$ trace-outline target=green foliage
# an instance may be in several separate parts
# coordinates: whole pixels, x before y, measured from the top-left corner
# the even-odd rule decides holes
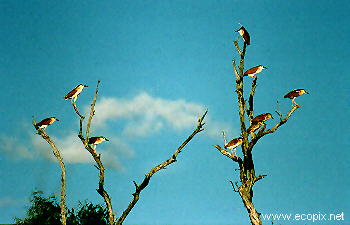
[[[44,197],[42,191],[35,191],[32,194],[31,203],[33,204],[30,206],[24,219],[16,218],[15,217],[16,225],[60,225],[60,208],[56,198],[54,196],[48,197]],[[67,216],[67,225],[108,225],[108,214],[106,209],[102,206],[98,204],[96,205],[90,202],[85,202],[83,203],[79,202],[79,207],[77,211],[73,209],[68,209]]]
[[[84,202],[84,204],[80,203],[79,206],[79,210],[77,214],[74,214],[74,210],[70,211],[69,215],[72,217],[72,220],[79,222],[70,224],[68,225],[76,225],[74,224],[81,225],[97,225],[95,224],[102,225],[107,225],[108,223],[108,214],[107,210],[100,205],[95,205],[90,202]]]

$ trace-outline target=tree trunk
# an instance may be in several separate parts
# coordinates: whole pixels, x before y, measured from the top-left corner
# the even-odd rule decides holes
[[[247,209],[250,219],[252,225],[262,225],[262,222],[260,218],[260,213],[256,210],[254,205],[252,201],[252,194],[253,196],[252,186],[248,185],[242,185],[239,189],[239,193],[241,197],[245,207]]]

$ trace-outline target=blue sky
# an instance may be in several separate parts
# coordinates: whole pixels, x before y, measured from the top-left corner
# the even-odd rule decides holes
[[[239,136],[238,113],[231,60],[238,57],[232,43],[239,35],[233,31],[243,24],[251,34],[251,46],[247,49],[246,69],[263,63],[268,69],[259,75],[255,109],[256,114],[276,111],[276,100],[281,101],[281,111],[287,112],[291,103],[282,96],[294,88],[304,88],[311,93],[296,100],[302,107],[293,114],[292,118],[273,135],[268,135],[259,142],[253,152],[257,174],[269,174],[255,185],[254,203],[260,213],[345,213],[345,219],[338,224],[350,224],[349,188],[350,182],[347,176],[349,169],[349,77],[346,73],[349,62],[348,27],[350,4],[346,1],[227,1],[56,1],[0,1],[0,70],[2,85],[0,148],[1,175],[0,184],[0,223],[12,223],[15,216],[24,216],[30,193],[37,188],[48,194],[59,193],[59,166],[52,158],[51,150],[35,133],[31,123],[32,114],[39,120],[54,115],[61,120],[46,130],[56,141],[66,161],[67,173],[67,207],[76,207],[78,201],[87,199],[97,203],[103,203],[96,191],[98,175],[87,153],[81,147],[76,136],[79,121],[68,102],[63,100],[63,96],[80,82],[89,85],[76,102],[83,112],[91,101],[97,80],[101,80],[100,91],[92,133],[107,136],[111,141],[98,147],[107,164],[106,187],[111,196],[115,212],[119,216],[131,199],[134,188],[132,180],[140,181],[150,169],[170,156],[194,128],[197,115],[209,109],[206,131],[198,134],[180,155],[177,162],[154,176],[149,186],[142,192],[140,200],[124,224],[171,224],[175,225],[218,224],[248,224],[248,216],[238,195],[232,191],[229,180],[238,181],[237,166],[218,152],[212,145],[223,143],[219,132],[226,129],[228,138]],[[270,120],[267,126],[272,126],[276,121]]]

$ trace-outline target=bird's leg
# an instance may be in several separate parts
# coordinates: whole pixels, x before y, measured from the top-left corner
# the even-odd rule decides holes
[[[77,98],[77,96],[73,98],[74,104],[76,102]]]
[[[296,106],[297,103],[295,102],[295,98],[293,98],[292,100],[292,104],[293,102]]]
[[[93,150],[95,154],[96,152],[97,145],[93,145]]]

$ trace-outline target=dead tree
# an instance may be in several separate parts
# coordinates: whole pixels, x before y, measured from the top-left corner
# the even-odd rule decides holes
[[[267,175],[256,175],[255,170],[252,152],[255,145],[260,139],[266,135],[274,132],[282,125],[287,122],[294,111],[300,107],[300,105],[294,104],[287,114],[284,117],[279,110],[279,104],[276,112],[279,117],[279,122],[275,124],[272,128],[267,129],[267,126],[264,121],[258,123],[254,122],[254,96],[257,83],[257,78],[255,75],[252,82],[248,99],[245,101],[243,93],[244,78],[247,78],[245,73],[243,73],[244,69],[244,61],[247,45],[249,45],[250,37],[246,38],[242,33],[247,32],[243,27],[243,32],[240,33],[244,41],[243,49],[239,48],[238,40],[233,42],[240,57],[239,67],[237,67],[234,59],[232,62],[233,70],[235,75],[236,85],[235,89],[237,96],[239,111],[241,138],[242,140],[241,149],[243,157],[231,153],[226,150],[227,144],[223,148],[218,145],[214,145],[221,153],[229,158],[233,161],[238,164],[240,175],[240,182],[230,182],[234,191],[238,192],[249,214],[250,220],[253,225],[261,225],[262,223],[259,212],[255,208],[253,201],[253,187],[255,183],[265,177]],[[247,129],[247,125],[246,118],[249,122],[249,125],[253,127],[255,125],[255,129]],[[247,44],[247,38],[249,41]]]
[[[181,153],[182,149],[189,143],[196,134],[204,130],[203,126],[204,126],[205,123],[203,121],[207,113],[207,110],[203,115],[203,116],[198,118],[198,122],[197,126],[192,133],[178,148],[173,154],[170,158],[158,165],[151,169],[145,176],[145,177],[140,185],[138,185],[134,180],[133,182],[135,186],[135,192],[131,195],[133,195],[133,197],[129,204],[122,214],[118,219],[116,224],[121,225],[124,221],[130,212],[136,204],[138,202],[141,191],[147,187],[152,176],[157,172],[162,169],[166,169],[167,166],[177,161],[177,157],[179,153]]]
[[[101,195],[101,196],[104,200],[106,204],[108,212],[109,220],[110,225],[114,225],[115,223],[115,213],[114,215],[111,199],[108,193],[105,189],[104,187],[105,173],[105,169],[103,164],[101,160],[101,154],[97,154],[94,148],[93,149],[89,143],[90,131],[91,123],[92,119],[95,114],[95,106],[98,94],[98,88],[100,81],[98,81],[97,84],[94,97],[91,104],[89,117],[85,128],[85,137],[83,134],[83,121],[85,118],[84,116],[80,114],[77,106],[75,102],[76,101],[72,101],[73,108],[80,119],[79,124],[79,132],[78,136],[87,151],[91,154],[97,165],[98,166],[94,166],[99,170],[99,176],[98,189],[95,190]]]
[[[72,101],[73,107],[76,113],[80,118],[79,125],[79,132],[78,136],[84,145],[84,146],[90,153],[93,157],[98,166],[96,166],[99,170],[99,187],[96,191],[103,197],[108,209],[109,219],[110,224],[116,224],[121,225],[138,201],[141,191],[148,186],[150,180],[153,175],[160,170],[165,168],[176,161],[178,155],[182,150],[192,139],[196,134],[204,130],[203,126],[205,124],[203,121],[207,113],[207,110],[202,117],[198,118],[198,122],[197,126],[190,136],[185,140],[169,159],[151,169],[145,176],[145,178],[139,186],[134,180],[133,182],[135,186],[135,192],[132,194],[133,198],[127,207],[123,212],[121,216],[115,220],[115,215],[113,211],[111,200],[110,196],[104,188],[104,167],[101,160],[101,154],[97,154],[95,150],[89,144],[89,139],[91,123],[92,119],[95,114],[95,106],[98,94],[98,88],[100,81],[98,81],[94,97],[91,104],[90,112],[86,127],[85,138],[83,132],[83,120],[86,118],[82,115],[81,115],[75,102],[76,101]]]
[[[58,161],[61,169],[61,197],[60,201],[61,215],[61,221],[62,225],[66,225],[66,171],[62,156],[61,156],[60,152],[51,138],[51,137],[46,134],[46,127],[52,123],[53,122],[49,122],[49,124],[43,129],[37,125],[40,123],[36,123],[36,122],[33,117],[33,124],[38,133],[37,134],[41,136],[51,147],[54,155]],[[51,119],[52,118],[48,118],[40,122],[41,123],[47,120]]]

